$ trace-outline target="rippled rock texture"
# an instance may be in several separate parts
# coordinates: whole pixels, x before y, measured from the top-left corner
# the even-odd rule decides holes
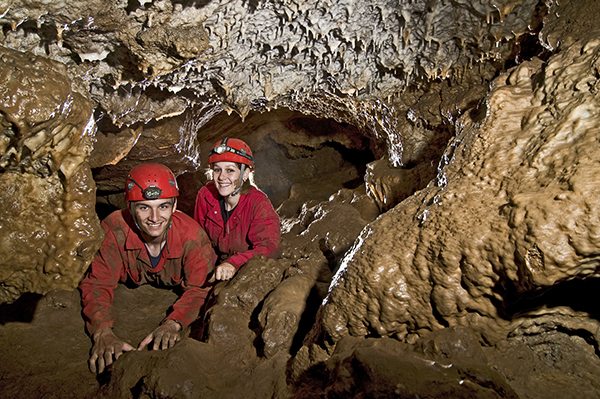
[[[257,183],[269,194],[282,216],[284,236],[280,260],[253,260],[232,282],[215,287],[209,310],[183,343],[172,351],[128,354],[116,363],[110,380],[99,393],[107,397],[196,397],[217,392],[223,397],[378,397],[401,396],[509,398],[596,397],[600,321],[595,298],[600,240],[597,198],[600,26],[591,16],[600,14],[595,1],[308,1],[34,1],[0,0],[0,74],[6,84],[0,88],[2,215],[0,301],[10,302],[23,293],[74,287],[101,239],[93,205],[122,206],[121,182],[128,168],[145,159],[162,160],[174,169],[188,197],[181,205],[186,210],[202,180],[203,156],[215,140],[227,134],[247,139],[257,156]]]
[[[0,266],[0,302],[11,302],[26,292],[44,293],[57,288],[74,288],[97,250],[101,239],[101,231],[94,208],[95,186],[88,163],[95,127],[92,117],[92,105],[83,95],[73,90],[64,65],[41,57],[0,48],[0,79],[3,83],[0,89],[0,122],[1,126],[0,189],[0,252],[2,259]]]
[[[458,325],[476,327],[490,337],[505,337],[509,331],[539,316],[540,306],[525,311],[528,300],[563,282],[597,277],[596,255],[600,252],[598,229],[597,143],[599,131],[597,121],[600,104],[597,98],[599,41],[594,40],[584,44],[576,43],[544,63],[539,60],[525,62],[496,79],[483,107],[481,120],[474,120],[470,114],[457,121],[460,130],[449,146],[436,179],[426,188],[391,210],[364,229],[354,246],[343,260],[321,314],[325,332],[335,340],[344,335],[392,335],[408,341],[433,330]],[[565,317],[566,329],[584,328],[598,342],[598,323],[574,325],[573,314],[565,309],[545,310]],[[391,231],[398,239],[390,240]],[[564,305],[569,305],[569,298],[564,298]]]

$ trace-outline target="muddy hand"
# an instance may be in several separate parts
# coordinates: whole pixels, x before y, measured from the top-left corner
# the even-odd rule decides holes
[[[133,346],[117,337],[112,331],[111,329],[103,329],[96,332],[93,336],[93,340],[94,342],[88,363],[90,370],[94,373],[101,373],[125,352],[135,350]]]
[[[182,338],[180,333],[182,326],[177,322],[173,320],[167,320],[142,340],[137,349],[138,350],[142,350],[153,341],[152,350],[165,349],[172,347]]]

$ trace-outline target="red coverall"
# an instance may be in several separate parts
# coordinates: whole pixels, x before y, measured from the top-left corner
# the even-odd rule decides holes
[[[82,295],[83,313],[88,331],[92,336],[99,328],[112,327],[114,322],[109,312],[114,298],[114,290],[119,282],[131,282],[137,285],[148,284],[164,287],[173,287],[180,286],[184,291],[173,305],[173,311],[165,318],[177,321],[185,328],[196,319],[207,294],[207,289],[202,288],[208,273],[212,271],[216,256],[205,233],[192,218],[179,211],[174,212],[172,216],[172,224],[167,233],[167,242],[164,246],[158,266],[152,268],[148,252],[135,227],[135,222],[127,209],[114,212],[102,221],[105,237],[101,246],[79,287]]]
[[[200,189],[195,202],[194,219],[199,222],[207,233],[219,258],[219,262],[228,262],[238,269],[246,263],[250,258],[260,255],[272,257],[277,256],[280,240],[280,219],[267,196],[257,188],[251,186],[247,193],[242,193],[238,202],[225,226],[221,213],[218,192],[212,180]]]

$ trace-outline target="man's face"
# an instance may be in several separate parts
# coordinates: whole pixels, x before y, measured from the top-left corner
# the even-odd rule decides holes
[[[170,224],[172,215],[176,208],[175,198],[163,199],[136,201],[131,203],[131,211],[142,233],[143,238],[147,241],[161,240],[163,236]]]

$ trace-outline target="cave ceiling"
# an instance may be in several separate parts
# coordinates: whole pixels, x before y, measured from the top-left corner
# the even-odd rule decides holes
[[[222,131],[203,131],[202,126],[222,110],[243,120],[253,111],[262,113],[283,107],[322,119],[330,118],[356,126],[387,150],[391,162],[398,166],[419,156],[412,153],[411,128],[401,129],[403,124],[423,120],[426,125],[442,125],[458,115],[467,103],[481,98],[475,87],[487,83],[507,61],[514,59],[521,38],[536,34],[542,15],[536,1],[298,1],[59,1],[47,2],[3,0],[0,4],[4,46],[55,60],[65,65],[75,87],[94,100],[97,123],[122,147],[135,142],[141,126],[192,112],[193,123],[186,135],[199,134],[201,140],[222,136]],[[441,89],[430,88],[443,83],[455,86],[445,95],[456,99],[454,108],[448,106],[448,99],[432,98],[424,102],[422,97],[434,92],[440,97]],[[202,160],[192,151],[190,159],[198,164]],[[124,157],[122,149],[112,162]],[[416,132],[417,142],[424,134]],[[418,103],[430,103],[420,109]],[[113,138],[118,131],[123,138]]]

